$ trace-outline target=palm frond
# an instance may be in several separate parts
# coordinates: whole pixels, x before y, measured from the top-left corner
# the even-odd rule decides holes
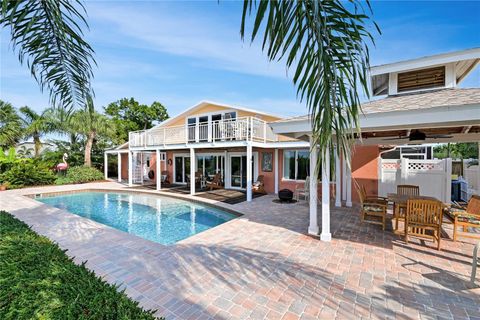
[[[263,35],[263,48],[270,60],[285,61],[287,69],[293,69],[293,80],[299,99],[305,102],[311,116],[313,137],[323,155],[332,150],[332,142],[338,145],[338,152],[350,157],[350,150],[355,131],[359,132],[358,120],[360,109],[360,95],[363,90],[368,97],[367,82],[367,71],[369,67],[369,55],[367,41],[373,42],[373,38],[368,28],[371,21],[368,11],[363,8],[361,1],[353,0],[347,3],[339,0],[329,1],[308,0],[302,1],[267,1],[245,0],[243,10],[241,29],[241,37],[245,38],[247,21],[253,16],[253,27],[251,33],[251,42],[258,36]],[[324,157],[319,158],[320,163]]]
[[[13,48],[17,52],[21,63],[26,63],[42,90],[49,90],[52,105],[69,109],[83,104],[85,97],[93,92],[89,81],[93,78],[92,67],[95,63],[93,50],[89,44],[83,40],[82,27],[89,27],[84,18],[85,10],[80,0],[3,0],[1,5],[0,26],[6,27],[10,29]]]

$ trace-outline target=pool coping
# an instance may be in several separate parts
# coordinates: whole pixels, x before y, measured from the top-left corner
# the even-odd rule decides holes
[[[47,197],[52,197],[71,194],[94,192],[114,193],[135,194],[141,194],[155,196],[163,196],[177,199],[185,201],[189,201],[194,203],[199,204],[219,210],[225,211],[235,216],[236,218],[244,216],[245,214],[233,209],[226,207],[222,205],[219,205],[198,199],[194,199],[187,196],[178,195],[161,192],[156,193],[144,190],[107,189],[97,188],[89,188],[85,189],[66,190],[58,191],[43,192],[31,194],[23,194],[22,196],[35,200],[38,198]]]

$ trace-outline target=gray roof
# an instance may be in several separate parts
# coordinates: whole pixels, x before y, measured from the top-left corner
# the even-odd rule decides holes
[[[473,105],[476,104],[480,105],[480,88],[450,88],[448,89],[444,89],[420,92],[389,96],[385,98],[367,102],[362,104],[362,112],[365,114],[370,114],[386,112],[400,111],[404,111],[433,108],[447,106]],[[309,119],[309,115],[289,118],[277,121],[277,122],[300,121]]]

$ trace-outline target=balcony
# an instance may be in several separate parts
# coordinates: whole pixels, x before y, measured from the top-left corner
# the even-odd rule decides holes
[[[152,147],[168,145],[211,142],[209,143],[232,141],[240,141],[273,142],[278,141],[278,136],[274,134],[272,130],[265,121],[254,117],[240,117],[240,118],[200,123],[193,125],[189,125],[150,129],[150,130],[137,131],[129,133],[129,141],[130,147]]]

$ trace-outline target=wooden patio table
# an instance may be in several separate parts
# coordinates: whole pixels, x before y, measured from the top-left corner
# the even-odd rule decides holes
[[[434,197],[426,196],[422,196],[406,195],[394,193],[388,193],[387,196],[387,200],[394,203],[393,207],[394,211],[394,218],[398,219],[399,218],[404,218],[404,215],[400,217],[400,209],[402,208],[406,210],[407,206],[407,201],[410,200],[414,199],[423,200],[432,200],[441,202],[441,201]],[[398,223],[397,221],[397,225],[398,227]],[[404,227],[405,229],[405,225],[404,223]]]

